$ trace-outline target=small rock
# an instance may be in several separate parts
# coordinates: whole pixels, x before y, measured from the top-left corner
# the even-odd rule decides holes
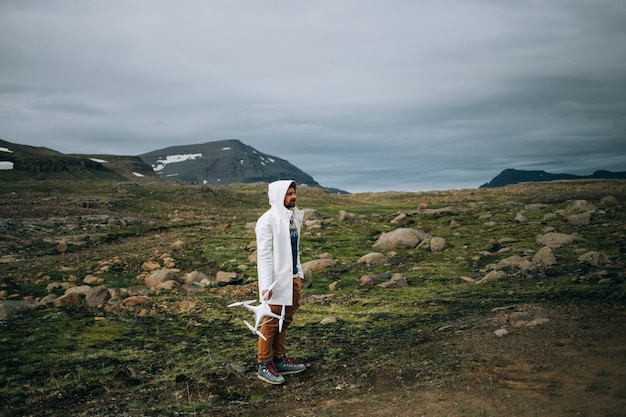
[[[148,272],[154,271],[160,269],[161,265],[157,262],[149,261],[142,263],[141,268],[142,270]]]
[[[100,284],[105,281],[104,280],[104,279],[90,274],[90,275],[85,276],[85,277],[83,280],[84,283],[89,285]]]
[[[362,287],[369,287],[375,285],[374,276],[375,275],[366,275],[359,278],[359,285]]]
[[[128,297],[123,300],[123,304],[128,306],[137,305],[143,304],[151,300],[150,299],[150,298],[146,296],[131,296],[129,297]]]
[[[504,328],[500,328],[494,332],[496,336],[500,337],[504,337],[504,336],[508,335],[509,332],[505,329]]]
[[[170,246],[174,249],[182,249],[186,246],[185,245],[184,241],[180,240],[177,240]]]
[[[68,249],[68,244],[65,242],[59,242],[56,248],[59,253],[65,253]]]
[[[380,287],[385,288],[404,288],[409,287],[408,283],[403,275],[399,273],[394,273],[390,280],[383,283],[379,284]]]

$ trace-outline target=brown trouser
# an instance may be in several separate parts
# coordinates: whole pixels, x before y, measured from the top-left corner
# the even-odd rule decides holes
[[[286,346],[286,341],[287,329],[292,322],[295,311],[300,307],[301,291],[302,284],[301,278],[297,277],[293,279],[293,297],[292,306],[285,306],[285,316],[283,322],[282,331],[279,332],[279,319],[272,318],[260,327],[260,331],[267,339],[258,338],[258,363],[275,358],[282,357],[285,352]],[[269,304],[273,313],[281,315],[282,305]]]

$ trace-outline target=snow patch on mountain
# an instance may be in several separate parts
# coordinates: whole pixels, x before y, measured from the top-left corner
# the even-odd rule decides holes
[[[162,170],[169,164],[174,163],[178,163],[198,159],[203,157],[203,153],[197,153],[193,154],[189,154],[169,155],[162,159],[158,159],[154,164],[152,164],[153,171],[157,172]]]

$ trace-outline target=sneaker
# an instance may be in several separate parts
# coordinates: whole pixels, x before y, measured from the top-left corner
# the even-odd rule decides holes
[[[279,359],[274,359],[273,361],[275,365],[277,372],[281,375],[286,375],[299,373],[304,371],[307,367],[303,364],[298,364],[294,362],[285,355]]]
[[[272,360],[268,360],[259,364],[257,376],[259,379],[265,382],[276,385],[284,383],[285,381],[284,377],[277,372],[276,366]]]

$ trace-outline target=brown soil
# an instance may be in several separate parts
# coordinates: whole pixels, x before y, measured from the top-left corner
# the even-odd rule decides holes
[[[459,323],[439,331],[429,340],[398,346],[390,346],[389,355],[380,366],[374,363],[372,370],[356,379],[349,371],[350,362],[346,361],[344,369],[329,369],[321,364],[312,364],[305,374],[288,377],[285,387],[263,387],[261,382],[245,380],[258,387],[259,393],[288,391],[289,404],[285,404],[280,395],[272,395],[275,405],[264,404],[263,409],[274,408],[275,415],[302,416],[450,416],[492,416],[611,417],[626,416],[626,316],[621,308],[615,310],[609,305],[593,306],[521,305],[494,312],[492,317],[486,317],[472,323]],[[493,331],[502,328],[509,329],[507,336],[499,337]],[[398,366],[393,365],[393,356],[398,358]],[[450,363],[441,363],[442,357]]]

